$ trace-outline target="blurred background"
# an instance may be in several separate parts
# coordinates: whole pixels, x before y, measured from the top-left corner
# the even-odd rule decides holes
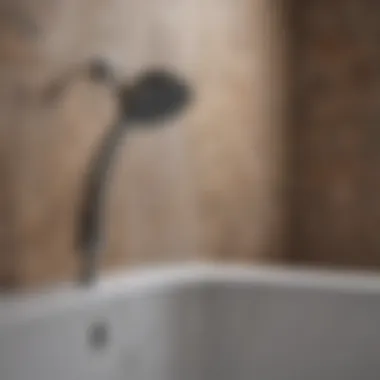
[[[105,272],[134,266],[193,261],[215,261],[249,263],[280,263],[376,270],[380,262],[380,204],[378,198],[380,187],[380,126],[380,23],[380,2],[367,0],[66,0],[0,0],[0,287],[16,289],[44,286],[76,279],[80,257],[74,242],[85,175],[93,153],[117,114],[114,96],[103,84],[94,82],[81,73],[81,67],[89,60],[101,58],[113,67],[120,81],[129,82],[145,69],[158,66],[170,70],[187,79],[196,96],[189,109],[162,129],[132,132],[125,138],[109,180],[105,224],[107,238],[102,263]],[[44,97],[45,89],[59,77],[72,70],[78,73],[60,98],[50,101]]]

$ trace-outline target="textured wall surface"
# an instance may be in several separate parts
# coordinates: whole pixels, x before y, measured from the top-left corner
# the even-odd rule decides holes
[[[254,261],[271,258],[280,253],[281,236],[283,173],[282,147],[283,75],[282,70],[283,34],[280,10],[264,0],[217,1],[213,0],[68,0],[62,1],[19,0],[0,2],[0,85],[1,181],[0,185],[1,229],[1,278],[4,285],[23,287],[50,283],[75,277],[79,254],[74,247],[75,226],[85,171],[94,148],[114,116],[114,100],[107,89],[80,76],[58,102],[46,104],[41,95],[52,79],[94,57],[107,57],[123,80],[128,80],[146,66],[165,65],[176,70],[191,82],[198,97],[192,107],[181,119],[159,132],[131,135],[120,153],[109,189],[109,203],[106,215],[107,244],[104,263],[109,268],[155,262],[201,259],[245,260]]]
[[[380,4],[375,1],[354,0],[342,1],[316,1],[295,1],[292,23],[294,33],[295,91],[296,122],[294,127],[295,183],[293,239],[292,253],[299,261],[343,266],[376,267],[380,266],[380,235],[378,230],[380,218],[380,144],[380,64],[380,23]]]

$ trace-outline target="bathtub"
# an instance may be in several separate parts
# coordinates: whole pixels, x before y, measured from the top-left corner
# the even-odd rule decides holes
[[[15,296],[5,295],[0,298],[0,379],[5,380],[241,380],[379,380],[380,373],[380,276],[365,274],[328,272],[259,267],[255,268],[225,265],[196,265],[188,265],[136,270],[102,279],[94,286],[84,288],[69,285],[44,293]]]

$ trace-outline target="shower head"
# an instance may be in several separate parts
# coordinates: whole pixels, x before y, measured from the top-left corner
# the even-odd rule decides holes
[[[181,112],[191,99],[191,94],[190,87],[182,80],[169,72],[156,70],[143,74],[134,84],[122,87],[120,91],[120,100],[123,113],[123,118],[133,121],[144,122],[146,126],[150,126],[154,124],[153,122],[158,121],[175,116]]]
[[[154,70],[142,75],[134,84],[123,84],[118,87],[119,110],[120,114],[116,123],[109,129],[92,161],[88,174],[79,224],[79,234],[78,239],[79,247],[83,255],[81,279],[81,283],[92,283],[96,278],[99,267],[98,261],[100,253],[104,248],[104,217],[103,213],[108,181],[108,173],[115,157],[116,149],[123,137],[128,131],[137,127],[142,130],[164,126],[160,122],[176,116],[182,112],[187,104],[191,101],[191,94],[190,87],[182,80],[169,72]],[[99,65],[93,71],[95,79],[110,78],[107,67]]]

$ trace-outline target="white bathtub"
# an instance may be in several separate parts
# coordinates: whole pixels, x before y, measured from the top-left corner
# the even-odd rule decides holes
[[[131,272],[101,282],[93,288],[83,289],[72,287],[32,296],[0,298],[0,380],[230,380],[380,380],[380,277],[347,273],[341,274],[266,268],[252,269],[228,266],[191,265]]]

